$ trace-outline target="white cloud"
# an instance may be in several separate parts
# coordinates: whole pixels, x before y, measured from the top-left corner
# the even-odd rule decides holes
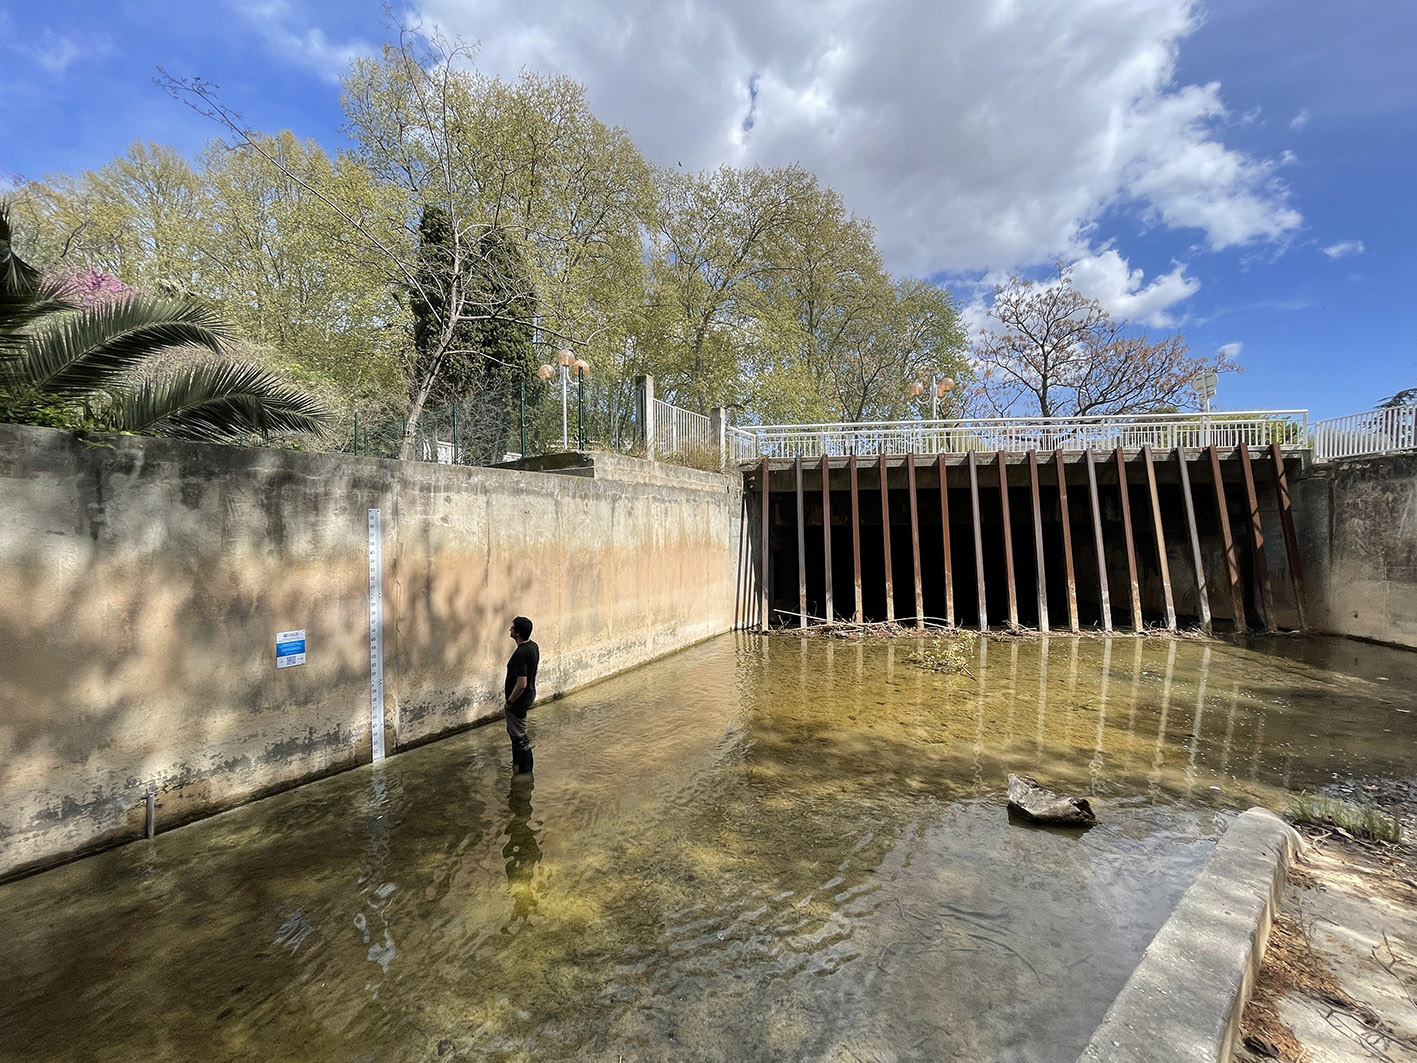
[[[1243,349],[1243,342],[1236,341],[1219,346],[1218,352],[1221,356],[1231,361],[1237,360]]]
[[[1285,239],[1301,222],[1275,172],[1279,162],[1251,156],[1220,141],[1223,129],[1236,129],[1216,85],[1178,85],[1174,79],[1178,50],[1199,22],[1195,0],[1076,0],[1066,5],[1034,0],[907,0],[886,6],[869,0],[586,0],[571,6],[542,0],[420,0],[423,20],[484,44],[478,63],[487,72],[513,76],[523,67],[565,73],[585,83],[600,117],[625,126],[653,163],[671,166],[802,162],[844,195],[851,209],[874,220],[889,266],[911,273],[1005,269],[1087,254],[1088,228],[1108,210],[1140,211],[1151,224],[1199,231],[1211,249]],[[755,76],[752,128],[743,129]]]
[[[1311,115],[1307,109],[1302,109],[1292,118],[1289,124],[1290,131],[1300,131],[1310,123]]]
[[[229,0],[232,7],[254,24],[273,48],[332,83],[347,71],[353,59],[376,52],[375,47],[361,40],[341,42],[333,41],[318,27],[300,27],[292,24],[295,20],[288,0]]]
[[[1177,322],[1170,312],[1171,308],[1200,290],[1200,282],[1185,275],[1185,266],[1177,264],[1171,271],[1144,284],[1144,271],[1132,268],[1116,249],[1105,249],[1099,253],[1080,258],[1072,264],[1072,283],[1081,294],[1099,300],[1114,318],[1127,320],[1159,328],[1173,327]]]
[[[1336,260],[1351,255],[1357,255],[1365,253],[1365,246],[1362,240],[1346,240],[1323,248],[1323,253],[1331,259]]]
[[[7,41],[7,49],[27,56],[49,74],[64,75],[76,60],[91,60],[107,54],[113,50],[112,40],[104,34],[80,34],[58,33],[51,29],[46,29],[35,44],[26,44],[14,39]],[[0,32],[11,38],[15,36],[7,15],[0,22]]]
[[[69,37],[57,34],[52,31],[46,31],[42,36],[40,45],[34,50],[33,54],[42,67],[52,73],[63,73],[75,59],[81,55],[81,49],[78,43]]]

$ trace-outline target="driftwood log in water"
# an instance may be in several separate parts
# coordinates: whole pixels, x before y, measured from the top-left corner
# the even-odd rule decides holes
[[[1056,793],[1042,787],[1032,777],[1010,774],[1008,778],[1008,803],[1010,808],[1029,819],[1042,823],[1075,826],[1090,825],[1096,823],[1096,817],[1086,798],[1076,798]]]

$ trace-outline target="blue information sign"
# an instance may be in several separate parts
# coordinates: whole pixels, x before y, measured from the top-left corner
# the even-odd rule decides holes
[[[281,668],[304,665],[306,656],[306,633],[304,629],[282,632],[276,634],[276,667]]]

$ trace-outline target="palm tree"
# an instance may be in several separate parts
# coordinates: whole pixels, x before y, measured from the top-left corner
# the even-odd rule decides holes
[[[224,358],[229,332],[209,308],[183,298],[145,293],[127,293],[105,305],[82,309],[59,283],[46,282],[34,268],[13,253],[8,205],[0,202],[0,420],[221,442],[255,433],[320,431],[328,417],[319,401],[291,386],[267,369]],[[151,372],[154,356],[170,348],[201,348],[217,358],[171,372]]]

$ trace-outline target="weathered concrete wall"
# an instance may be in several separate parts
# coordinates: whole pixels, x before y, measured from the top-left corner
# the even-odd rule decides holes
[[[221,447],[119,437],[90,447],[59,431],[0,426],[0,877],[141,833],[147,786],[157,786],[159,829],[370,758],[367,510],[382,512],[387,745],[395,751],[499,712],[510,617],[529,615],[543,653],[539,690],[546,698],[728,629],[732,624],[742,487],[731,478],[629,462],[620,471],[637,481],[460,468],[346,456]],[[307,664],[277,670],[273,643],[277,631],[307,630]]]
[[[1417,454],[1399,454],[1367,459],[1348,459],[1320,464],[1295,485],[1295,509],[1306,580],[1305,595],[1311,625],[1318,630],[1417,648]]]

